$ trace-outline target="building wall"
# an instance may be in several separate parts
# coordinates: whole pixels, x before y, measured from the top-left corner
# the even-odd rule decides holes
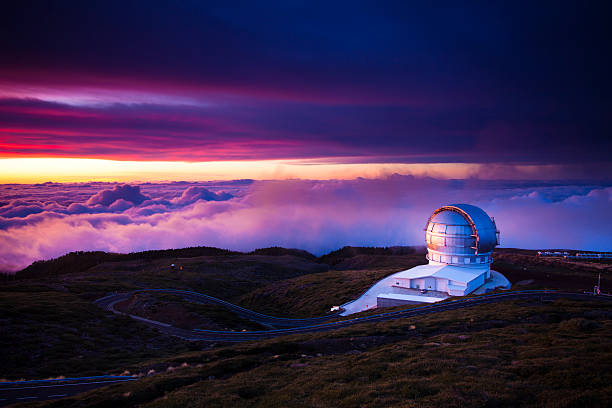
[[[424,279],[420,278],[416,278],[418,279],[411,279],[410,287],[416,289],[424,289],[425,287],[425,283]]]
[[[464,296],[466,293],[467,286],[462,282],[453,281],[449,281],[449,289],[448,293],[452,296]]]
[[[485,283],[485,281],[490,275],[490,271],[484,271],[470,282],[453,281],[446,278],[427,277],[411,279],[407,278],[394,278],[390,285],[406,288],[419,289],[435,290],[448,293],[454,296],[463,296],[471,292]]]
[[[411,301],[407,300],[395,299],[384,298],[378,297],[377,300],[377,308],[391,307],[404,305],[411,304],[424,304],[421,302]]]
[[[484,272],[468,283],[467,286],[466,294],[470,293],[471,292],[479,287],[485,283],[486,271],[482,271]]]
[[[465,296],[466,294],[465,289],[461,288],[463,289],[457,290],[449,290],[449,295],[454,296]]]
[[[392,285],[397,286],[408,288],[411,288],[411,279],[405,278],[394,278],[392,282]]]
[[[447,292],[448,294],[448,284],[449,280],[445,278],[436,278],[436,290],[443,292]]]
[[[424,288],[430,290],[436,290],[436,279],[433,277],[425,277],[424,280]]]
[[[411,279],[410,284],[408,287],[416,289],[418,289],[437,290],[436,279],[433,277],[426,277],[422,278]]]
[[[491,254],[481,254],[477,256],[471,255],[449,255],[437,252],[431,249],[428,249],[427,259],[431,261],[439,262],[448,264],[463,265],[471,265],[475,264],[480,265],[490,263],[492,262],[492,258]]]

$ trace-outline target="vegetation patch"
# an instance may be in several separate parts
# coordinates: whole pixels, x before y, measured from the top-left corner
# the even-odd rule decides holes
[[[188,351],[200,347],[196,344],[183,341],[179,339],[160,335],[147,326],[129,318],[106,313],[92,303],[73,294],[46,290],[19,292],[13,289],[9,291],[0,291],[1,326],[0,341],[0,378],[15,380],[23,378],[29,379],[61,376],[94,375],[122,372],[123,368],[150,359]]]
[[[380,278],[425,262],[424,255],[414,248],[345,248],[317,259],[304,251],[267,248],[244,254],[210,248],[162,251],[123,255],[96,253],[72,254],[47,263],[39,263],[0,286],[0,360],[0,376],[9,379],[130,373],[144,377],[140,380],[38,405],[75,407],[170,406],[329,406],[331,400],[338,406],[610,406],[611,312],[610,303],[560,300],[547,304],[532,300],[506,302],[378,323],[366,323],[326,332],[294,335],[248,343],[231,345],[189,342],[162,334],[143,323],[101,310],[91,302],[112,292],[124,292],[145,288],[170,288],[191,290],[211,295],[265,314],[290,317],[312,317],[328,313],[330,307],[352,300]],[[499,250],[493,267],[514,282],[523,281],[533,288],[549,287],[578,291],[591,288],[597,273],[602,272],[602,287],[607,288],[606,272],[597,265],[584,266],[537,258],[531,251]],[[180,326],[234,330],[255,329],[253,324],[216,305],[190,303],[175,295],[140,293],[122,310]],[[359,315],[377,314],[382,310],[371,310]],[[402,310],[411,306],[383,310]]]
[[[330,402],[339,407],[370,406],[446,406],[455,407],[478,406],[539,406],[562,407],[581,406],[585,401],[591,406],[610,406],[612,375],[607,368],[612,362],[612,307],[609,303],[560,300],[552,303],[524,304],[514,301],[379,323],[364,324],[331,332],[306,334],[187,353],[157,361],[172,366],[185,362],[184,369],[164,373],[133,383],[121,384],[67,399],[33,405],[59,407],[104,406],[125,407],[137,404],[148,407],[294,406],[298,407],[329,406]],[[504,325],[488,324],[492,319],[503,321]],[[583,321],[598,323],[585,329]],[[560,322],[547,317],[555,314],[560,317]]]

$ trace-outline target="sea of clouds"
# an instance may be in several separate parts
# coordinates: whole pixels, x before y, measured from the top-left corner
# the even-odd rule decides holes
[[[462,202],[478,205],[494,216],[501,233],[502,246],[526,248],[561,248],[612,251],[612,187],[604,185],[470,180],[443,180],[424,177],[394,175],[387,178],[321,181],[305,180],[144,183],[128,185],[115,183],[0,185],[0,271],[16,271],[36,260],[53,258],[75,250],[96,250],[124,252],[193,246],[212,246],[244,251],[271,246],[301,248],[319,255],[346,245],[365,246],[424,245],[424,225],[431,212],[441,205]]]

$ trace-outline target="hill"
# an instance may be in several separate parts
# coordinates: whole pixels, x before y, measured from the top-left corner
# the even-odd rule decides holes
[[[112,386],[55,402],[27,406],[78,407],[125,407],[137,405],[144,407],[217,407],[284,406],[305,407],[333,405],[339,407],[370,406],[429,406],[463,407],[498,406],[603,407],[612,404],[610,389],[612,375],[608,369],[612,359],[612,311],[609,303],[558,300],[553,303],[508,302],[383,323],[362,325],[326,333],[302,335],[187,353],[169,358],[155,360],[133,369],[137,372],[149,372],[153,369],[161,373],[133,383]]]
[[[449,405],[443,401],[453,401],[458,406],[506,406],[523,405],[580,406],[590,397],[594,406],[607,404],[610,382],[602,367],[611,362],[610,304],[561,301],[552,304],[511,302],[382,323],[361,325],[320,334],[297,335],[247,344],[231,345],[192,342],[164,335],[141,322],[104,312],[91,302],[107,294],[145,288],[172,288],[199,291],[262,313],[291,317],[308,317],[326,314],[330,307],[354,298],[383,276],[426,262],[421,250],[413,248],[366,248],[346,247],[318,258],[301,250],[268,247],[244,254],[215,248],[196,248],[128,254],[72,253],[54,260],[35,263],[0,286],[0,361],[0,376],[9,379],[130,373],[156,373],[140,381],[49,403],[53,406],[129,406],[140,403],[150,406],[238,406],[267,405],[316,406],[333,399],[337,406],[394,406],[407,401],[416,406]],[[604,291],[610,284],[610,265],[538,258],[533,251],[504,249],[497,251],[493,268],[502,272],[519,288],[561,288],[574,291],[589,290],[601,271]],[[222,330],[257,330],[259,326],[219,307],[207,304],[194,304],[172,295],[140,294],[117,306],[123,311],[183,327]]]

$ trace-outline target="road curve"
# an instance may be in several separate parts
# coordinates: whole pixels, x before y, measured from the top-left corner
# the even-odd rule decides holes
[[[338,317],[340,312],[312,318],[286,318],[267,315],[250,310],[220,299],[204,294],[192,291],[173,289],[142,289],[124,293],[115,293],[97,300],[94,303],[107,310],[120,314],[122,313],[113,308],[115,304],[129,298],[136,293],[143,293],[148,292],[169,294],[181,296],[186,300],[196,303],[200,303],[217,304],[230,310],[239,316],[271,328],[287,328],[308,326],[331,320]],[[131,317],[146,321],[149,320],[130,315]]]
[[[338,315],[330,315],[307,319],[291,319],[264,315],[207,295],[195,292],[169,289],[145,289],[127,293],[110,295],[95,301],[100,307],[118,314],[125,314],[114,309],[114,305],[118,302],[129,298],[132,294],[140,292],[153,292],[179,294],[187,300],[199,302],[210,302],[213,298],[215,303],[222,305],[242,316],[267,325],[285,328],[256,331],[235,332],[231,331],[220,331],[196,329],[190,330],[177,328],[169,324],[142,318],[134,315],[129,316],[155,327],[167,334],[194,341],[240,342],[258,340],[292,334],[326,331],[363,323],[383,321],[416,316],[510,300],[525,299],[550,300],[561,298],[567,298],[585,300],[612,300],[608,297],[597,297],[590,294],[566,292],[547,290],[536,290],[514,291],[495,294],[490,294],[430,304],[399,311],[382,313],[368,316],[332,322],[327,321],[338,317]]]
[[[134,381],[139,378],[128,376],[119,376],[105,375],[103,376],[83,377],[43,380],[0,382],[0,406],[22,402],[40,401],[61,398],[77,394],[97,388],[128,381]]]

